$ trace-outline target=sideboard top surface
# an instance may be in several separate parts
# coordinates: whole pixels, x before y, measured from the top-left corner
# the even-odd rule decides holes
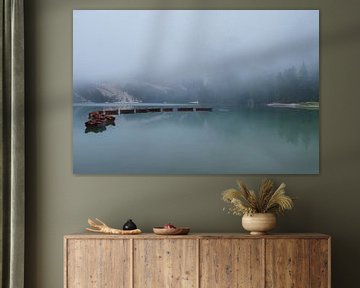
[[[253,235],[248,234],[244,233],[191,233],[187,235],[157,235],[153,233],[144,233],[136,235],[115,235],[96,233],[89,233],[86,232],[82,233],[76,233],[63,236],[66,239],[165,239],[163,238],[170,239],[172,238],[177,239],[209,239],[213,238],[220,239],[328,239],[331,237],[328,235],[317,233],[293,233],[279,234]]]

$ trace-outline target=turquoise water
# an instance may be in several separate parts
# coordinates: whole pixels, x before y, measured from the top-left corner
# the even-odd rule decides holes
[[[88,112],[106,109],[110,106],[87,106],[74,106],[73,129],[73,170],[75,174],[314,174],[319,173],[319,111],[268,107],[248,109],[226,109],[214,108],[214,112],[170,112],[120,115],[116,116],[115,126],[108,126],[102,131],[86,131],[84,124],[88,116]]]

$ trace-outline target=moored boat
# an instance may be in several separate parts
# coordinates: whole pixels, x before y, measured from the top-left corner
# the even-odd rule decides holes
[[[115,118],[114,116],[106,115],[99,115],[97,116],[92,118],[86,122],[85,121],[85,126],[88,127],[103,127],[111,124],[114,125]]]
[[[95,112],[90,112],[88,115],[89,119],[97,118],[102,116],[105,115],[105,112],[101,111],[93,111]]]
[[[107,125],[107,121],[105,121],[101,119],[91,119],[86,122],[85,121],[85,126],[88,127],[103,127]]]

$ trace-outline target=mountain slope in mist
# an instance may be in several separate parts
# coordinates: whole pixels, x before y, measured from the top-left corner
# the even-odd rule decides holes
[[[235,73],[219,73],[205,77],[187,80],[175,80],[171,83],[164,83],[134,80],[123,83],[111,82],[75,84],[73,93],[74,103],[91,102],[97,103],[114,102],[119,102],[126,103],[133,102],[156,103],[186,103],[195,101],[199,101],[201,104],[237,106],[266,104],[274,102],[289,103],[295,103],[312,101],[319,102],[319,71],[316,69],[308,69],[304,63],[298,67],[292,66],[280,72],[268,74],[260,74],[253,77],[244,78]]]

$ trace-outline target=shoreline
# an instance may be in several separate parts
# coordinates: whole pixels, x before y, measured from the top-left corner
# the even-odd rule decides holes
[[[285,108],[300,109],[310,109],[317,110],[320,108],[319,103],[320,102],[309,102],[291,103],[279,103],[275,102],[273,103],[269,103],[265,105],[269,107],[281,108]]]

